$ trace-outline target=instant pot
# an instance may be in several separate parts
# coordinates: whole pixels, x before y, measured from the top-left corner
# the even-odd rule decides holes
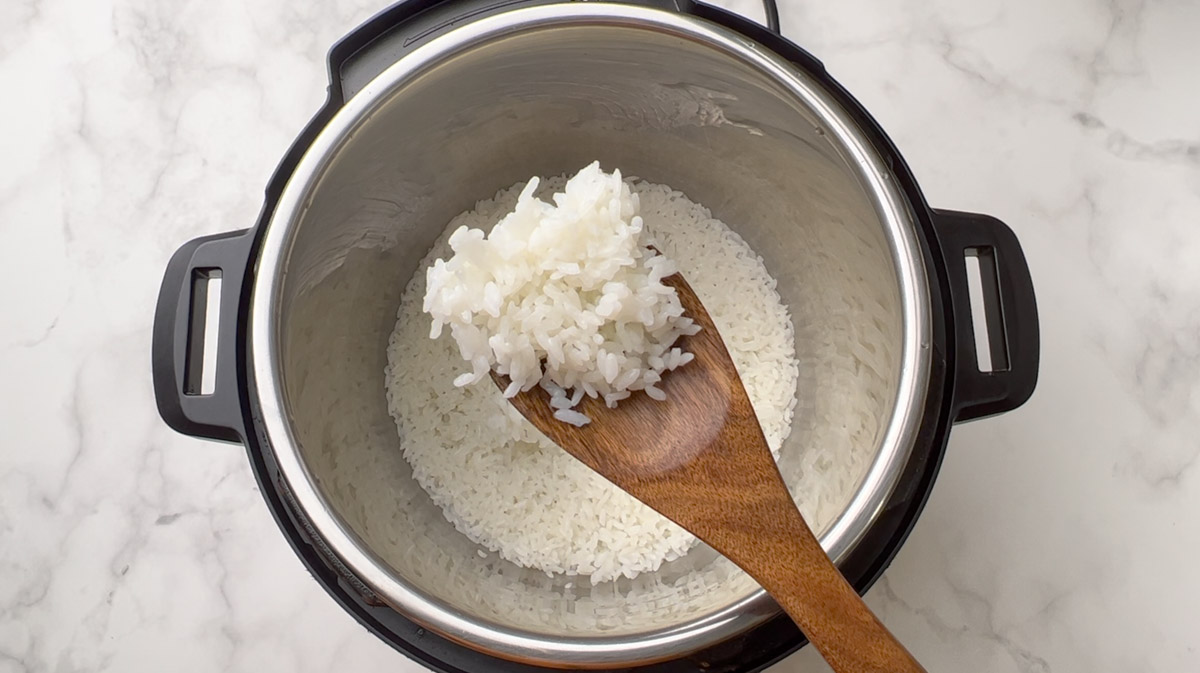
[[[591,161],[679,189],[732,227],[762,257],[793,317],[801,372],[795,421],[780,454],[780,471],[795,494],[831,478],[844,486],[804,512],[826,551],[860,593],[871,587],[904,542],[933,485],[952,424],[1012,410],[1028,399],[1037,381],[1039,338],[1033,285],[1018,240],[1003,223],[985,215],[930,209],[898,151],[871,117],[812,57],[777,33],[724,10],[689,0],[628,2],[408,0],[379,13],[331,49],[329,99],[290,148],[267,187],[264,208],[253,228],[190,241],[167,266],[153,326],[153,378],[160,414],[171,427],[187,435],[244,444],[267,504],[298,556],[329,594],[372,633],[436,671],[527,671],[568,668],[653,671],[757,671],[802,646],[805,638],[754,581],[703,545],[652,573],[603,583],[524,570],[478,547],[456,531],[411,477],[384,395],[385,350],[404,286],[450,218],[522,179],[573,172]],[[805,462],[805,447],[831,442],[846,446],[846,465],[816,466]],[[987,353],[977,352],[976,331],[986,335]]]

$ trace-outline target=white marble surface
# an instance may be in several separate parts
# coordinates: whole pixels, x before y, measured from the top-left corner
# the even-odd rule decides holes
[[[1195,0],[784,0],[785,33],[810,49],[872,110],[901,147],[934,205],[993,213],[1016,228],[1030,260],[1039,293],[1043,331],[1041,383],[1033,401],[1016,413],[956,429],[935,491],[911,538],[868,600],[931,671],[1050,672],[1200,671],[1200,469],[1200,9]],[[383,5],[379,0],[267,1],[217,0],[1,0],[0,5],[0,463],[0,672],[418,671],[354,623],[307,577],[264,508],[241,450],[174,435],[157,418],[148,377],[149,325],[162,268],[173,249],[191,237],[252,224],[268,177],[289,142],[323,99],[326,46]],[[780,672],[823,670],[808,650],[775,667]]]

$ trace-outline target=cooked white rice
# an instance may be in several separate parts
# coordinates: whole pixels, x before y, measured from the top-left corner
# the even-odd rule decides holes
[[[685,554],[695,542],[693,536],[610,484],[545,438],[513,408],[494,385],[454,386],[463,361],[449,333],[431,341],[422,307],[426,286],[425,269],[436,259],[449,256],[448,237],[461,226],[488,231],[514,207],[525,184],[517,184],[454,219],[426,257],[404,293],[388,351],[387,397],[400,433],[404,456],[413,468],[414,477],[460,532],[509,561],[544,572],[589,575],[594,583],[656,570],[661,564]],[[737,234],[711,216],[708,210],[666,186],[631,181],[651,242],[678,266],[708,310],[737,367],[772,450],[777,454],[790,429],[798,374],[790,317],[760,259]],[[541,193],[563,189],[565,177],[547,179]]]
[[[550,394],[555,419],[581,427],[589,418],[573,409],[585,396],[602,397],[610,408],[638,390],[661,402],[667,396],[655,386],[667,372],[689,362],[693,355],[671,347],[680,336],[696,335],[700,328],[684,313],[676,290],[661,281],[677,272],[672,260],[645,247],[639,199],[622,180],[620,170],[606,174],[595,161],[570,178],[551,204],[534,196],[540,180],[534,176],[519,194],[515,208],[489,231],[460,225],[448,239],[454,256],[436,260],[427,270],[423,309],[432,316],[430,338],[438,338],[447,324],[470,371],[454,378],[457,387],[480,384],[493,370],[510,378],[503,394],[507,399],[540,385]]]

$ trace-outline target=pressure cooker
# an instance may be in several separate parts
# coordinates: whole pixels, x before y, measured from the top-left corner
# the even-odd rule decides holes
[[[713,6],[690,0],[563,2],[559,0],[406,0],[379,13],[332,47],[328,99],[288,150],[268,183],[262,214],[250,228],[197,239],[182,246],[167,265],[154,320],[152,364],[156,398],[162,419],[183,434],[243,444],[269,510],[312,577],[355,619],[390,645],[434,671],[533,671],[572,668],[674,672],[758,671],[805,644],[803,635],[754,582],[703,544],[653,573],[602,583],[543,574],[483,553],[453,527],[411,477],[385,397],[384,367],[401,291],[450,218],[522,179],[567,173],[592,162],[679,189],[732,227],[762,257],[793,317],[801,370],[795,423],[780,455],[780,470],[795,489],[805,448],[848,431],[849,418],[823,412],[835,398],[850,406],[865,455],[846,498],[811,523],[828,554],[857,591],[866,592],[902,546],[933,486],[952,424],[1014,410],[1031,396],[1037,379],[1039,344],[1037,309],[1028,267],[1013,231],[990,216],[930,208],[897,149],[869,113],[809,54],[773,30]],[[828,367],[831,357],[855,358],[854,335],[868,327],[888,336],[871,367]]]

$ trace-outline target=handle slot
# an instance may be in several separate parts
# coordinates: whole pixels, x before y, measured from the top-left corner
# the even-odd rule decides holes
[[[1010,371],[1009,350],[997,272],[995,249],[990,247],[970,247],[964,253],[972,323],[974,333],[978,370],[982,372]]]
[[[220,305],[222,273],[219,268],[195,269],[192,275],[192,290],[188,331],[187,359],[185,363],[184,395],[210,395],[215,391],[217,370],[216,365],[219,345],[217,337],[220,324]]]

